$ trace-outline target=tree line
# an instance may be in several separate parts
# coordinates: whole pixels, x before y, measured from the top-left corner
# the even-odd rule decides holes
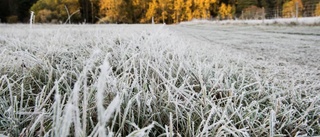
[[[313,15],[320,15],[320,0],[0,0],[0,21],[9,23],[22,22],[27,22],[30,18],[30,12],[35,11],[35,21],[41,23],[107,23],[149,23],[153,22],[158,23],[177,23],[183,21],[188,21],[194,19],[221,19],[248,18],[262,18],[275,15],[276,14],[282,17],[290,17],[298,4],[300,10],[299,15],[300,17],[304,13],[309,12]],[[315,8],[311,10],[308,9],[312,4]]]

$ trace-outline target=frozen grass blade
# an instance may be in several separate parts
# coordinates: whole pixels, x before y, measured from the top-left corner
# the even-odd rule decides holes
[[[274,110],[271,110],[270,115],[270,137],[274,137],[275,133],[274,134],[276,119],[276,114]]]
[[[105,121],[106,121],[110,120],[108,119],[105,120],[104,110],[105,112],[105,110],[103,106],[104,102],[104,93],[106,89],[105,90],[105,86],[107,79],[107,78],[110,72],[110,66],[108,60],[108,55],[107,55],[101,67],[100,66],[101,72],[101,73],[98,79],[97,88],[96,99],[97,97],[97,104],[98,118],[100,122],[99,121],[98,130],[98,136],[102,136],[101,137],[108,135],[107,134],[105,127]],[[116,107],[114,106],[110,106],[110,108]],[[113,108],[112,110],[108,110],[110,111],[114,111]]]
[[[174,133],[173,132],[173,121],[172,114],[170,111],[170,120],[169,133],[169,137],[173,137]]]
[[[154,126],[154,123],[153,123],[149,125],[148,126],[141,129],[136,130],[131,133],[127,136],[125,137],[141,137],[148,136],[148,135],[150,131]]]
[[[299,55],[292,56],[292,52],[297,53],[319,49],[310,42],[316,37],[311,35],[301,36],[277,33],[281,38],[294,37],[297,43],[291,44],[278,38],[279,44],[270,44],[263,37],[271,38],[268,32],[261,32],[246,26],[216,26],[196,25],[192,26],[138,25],[113,25],[105,26],[95,25],[89,26],[67,25],[63,26],[49,25],[33,25],[32,30],[26,25],[11,25],[1,24],[0,28],[2,32],[0,38],[0,106],[0,134],[8,136],[103,136],[243,136],[319,136],[319,92],[318,63],[301,65],[297,64],[290,64],[291,57],[299,59]],[[260,36],[259,39],[248,39],[248,43],[241,41],[246,36],[229,34],[237,38],[230,41],[222,41],[227,33],[221,29],[240,32],[235,34],[245,33],[249,30]],[[279,53],[285,55],[287,61],[277,58],[273,59],[259,54],[261,48],[261,53],[278,57]],[[293,28],[283,27],[275,28],[285,32]],[[304,54],[310,59],[319,57],[315,54]],[[254,28],[271,28],[275,30],[274,26],[258,26]],[[246,52],[254,49],[259,49],[259,52]],[[194,31],[201,32],[191,36]],[[306,45],[311,46],[306,48],[300,47]],[[303,42],[299,39],[309,39]],[[288,49],[279,47],[285,47],[291,45]],[[280,48],[281,52],[275,51]]]

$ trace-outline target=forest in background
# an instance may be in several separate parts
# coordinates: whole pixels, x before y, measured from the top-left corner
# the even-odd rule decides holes
[[[298,6],[299,12],[299,16],[320,16],[320,0],[0,0],[0,22],[11,23],[25,23],[29,21],[31,11],[35,11],[35,22],[38,23],[150,23],[153,21],[156,23],[178,23],[182,21],[188,21],[194,19],[219,19],[217,20],[242,18],[243,19],[261,19],[275,17],[291,17],[295,16],[295,11]]]

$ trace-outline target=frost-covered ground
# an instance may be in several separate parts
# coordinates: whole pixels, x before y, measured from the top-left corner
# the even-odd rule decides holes
[[[232,24],[236,25],[239,24],[244,24],[257,25],[262,24],[266,25],[273,24],[292,25],[319,25],[320,23],[320,16],[316,16],[318,17],[308,17],[290,18],[276,18],[272,19],[256,20],[226,20],[218,21],[200,20],[195,20],[187,22],[183,22],[180,24],[213,24],[217,25]]]
[[[193,43],[205,53],[210,54],[209,50],[216,46],[221,50],[226,51],[233,56],[241,56],[240,59],[250,59],[254,64],[267,63],[264,67],[271,66],[278,66],[292,70],[294,68],[301,68],[305,71],[311,72],[316,74],[310,76],[320,75],[320,27],[296,26],[291,27],[281,26],[265,26],[263,25],[259,26],[237,25],[198,25],[181,25],[171,28],[175,30],[195,42],[196,41],[203,44]]]
[[[320,135],[320,32],[320,27],[296,26],[290,27],[273,25],[269,26],[190,24],[185,24],[169,26],[159,25],[34,25],[31,30],[28,25],[7,25],[1,24],[0,29],[0,135],[11,136],[119,136],[251,136],[313,136]]]

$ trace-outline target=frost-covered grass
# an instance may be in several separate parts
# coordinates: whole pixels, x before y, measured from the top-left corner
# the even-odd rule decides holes
[[[316,16],[318,17],[309,17],[291,18],[276,18],[272,19],[256,20],[241,20],[243,19],[235,20],[224,20],[218,21],[200,20],[195,20],[179,23],[182,24],[207,24],[224,25],[229,24],[240,25],[244,24],[251,25],[273,25],[277,24],[282,25],[318,25],[319,27],[320,21],[320,16]]]
[[[306,135],[311,136],[320,135],[320,110],[319,79],[313,79],[306,73],[301,72],[296,74],[280,73],[277,67],[269,66],[241,58],[233,53],[224,52],[218,47],[208,55],[200,54],[195,47],[194,41],[184,39],[163,25],[128,25],[64,26],[36,25],[31,29],[26,25],[0,25],[0,118],[0,135],[13,136],[105,136],[248,136],[293,136]]]

